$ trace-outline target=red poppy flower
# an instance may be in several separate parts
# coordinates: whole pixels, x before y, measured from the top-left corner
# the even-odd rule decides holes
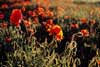
[[[48,17],[50,17],[54,16],[53,12],[49,10],[47,10],[46,13]]]
[[[78,24],[71,24],[71,28],[78,28]]]
[[[33,11],[28,11],[28,15],[31,16],[33,15]]]
[[[36,15],[37,14],[33,11],[28,11],[28,15],[32,17],[35,17]]]
[[[35,17],[36,15],[35,11],[34,13],[33,11],[32,17]]]
[[[10,37],[6,37],[5,40],[6,43],[10,43],[12,39]]]
[[[59,25],[55,25],[54,28],[56,29],[53,30],[56,35],[55,36],[56,40],[59,41],[63,39],[63,32],[60,26]]]
[[[53,25],[52,32],[54,34],[58,34],[59,33],[61,29],[60,26],[56,25],[54,27]]]
[[[87,19],[86,18],[82,18],[79,20],[83,23],[87,23]]]
[[[41,14],[40,14],[42,18],[46,17],[46,16],[45,12],[41,12]]]
[[[58,34],[60,35],[56,35],[55,37],[57,41],[59,41],[63,39],[63,38],[62,34]]]
[[[47,22],[47,24],[52,25],[53,25],[53,20],[51,19],[50,18]]]
[[[38,15],[42,15],[40,14],[44,13],[44,9],[42,7],[38,7],[37,11]]]
[[[53,21],[54,20],[50,19],[45,23],[44,24],[46,28],[51,28],[54,24],[53,25]]]
[[[87,29],[82,29],[81,31],[82,35],[86,37],[89,36],[89,33]]]
[[[0,13],[0,18],[1,20],[4,19],[4,14],[2,13]]]
[[[2,4],[2,6],[0,7],[4,8],[8,8],[8,5],[6,4]]]
[[[63,39],[63,33],[61,27],[59,25],[55,25],[50,29],[49,30],[50,34],[55,36],[56,40],[60,41],[61,40]]]
[[[16,26],[19,26],[20,22],[22,18],[22,15],[21,10],[17,9],[14,9],[11,14],[10,19],[11,23]]]

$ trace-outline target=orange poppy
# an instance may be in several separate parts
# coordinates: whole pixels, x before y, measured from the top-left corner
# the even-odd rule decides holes
[[[48,17],[50,17],[54,16],[53,12],[49,10],[47,10],[46,13]]]
[[[45,10],[41,7],[38,7],[37,11],[38,15],[41,15],[44,11]]]
[[[86,18],[82,18],[79,20],[83,23],[87,23],[87,19]]]
[[[50,33],[50,34],[54,35],[57,41],[58,40],[59,41],[63,39],[63,33],[61,27],[59,25],[55,25],[51,28]]]
[[[32,4],[29,2],[31,1],[24,1],[22,4],[25,6]]]
[[[59,41],[63,39],[63,35],[61,34],[57,35],[55,37],[57,41]]]
[[[18,27],[22,18],[22,13],[20,9],[14,9],[11,14],[10,18],[10,22],[14,25]]]
[[[89,31],[86,29],[82,29],[81,31],[82,35],[86,37],[89,36]]]
[[[60,26],[56,25],[54,25],[51,32],[56,35],[57,34],[59,33],[61,29]]]
[[[64,19],[68,19],[72,17],[70,16],[64,16]]]
[[[100,61],[98,61],[98,65],[100,65]]]

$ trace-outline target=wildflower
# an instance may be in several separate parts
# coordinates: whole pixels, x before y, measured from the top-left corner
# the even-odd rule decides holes
[[[78,24],[71,24],[71,28],[78,28],[79,27]]]
[[[36,15],[35,11],[34,13],[33,11],[32,17],[35,17]]]
[[[1,7],[4,8],[8,8],[8,6],[5,2],[5,4],[2,4]]]
[[[85,18],[81,18],[80,20],[83,24],[86,23],[87,23],[87,19]]]
[[[14,9],[11,14],[10,18],[10,22],[14,25],[18,27],[22,18],[22,15],[21,10],[17,9]]]
[[[28,15],[31,16],[33,15],[33,11],[28,11]]]
[[[53,20],[51,19],[47,21],[46,24],[44,24],[47,30],[48,33],[49,31],[49,35],[54,35],[56,40],[59,41],[63,39],[63,33],[61,27],[59,25],[55,25],[53,24]]]
[[[24,1],[22,4],[25,6],[30,5],[30,1]]]
[[[32,29],[28,29],[29,32],[34,32],[34,30]]]
[[[44,24],[46,28],[51,28],[54,24],[53,25],[53,21],[54,20],[50,19]]]
[[[86,29],[82,29],[81,31],[82,35],[86,37],[89,36],[89,31]]]
[[[41,12],[41,14],[40,14],[42,18],[46,17],[46,16],[45,12]]]
[[[2,13],[0,13],[0,20],[4,19],[4,14]]]
[[[45,10],[41,7],[38,7],[37,10],[38,15],[41,15],[44,11]]]
[[[72,17],[70,16],[64,16],[64,19],[68,19]]]
[[[63,39],[63,33],[61,29],[60,31],[55,37],[57,41],[59,41]]]
[[[58,34],[59,33],[61,29],[60,26],[56,25],[54,25],[52,29],[52,33],[54,34]]]
[[[54,16],[53,12],[49,10],[47,10],[46,13],[48,17],[50,17]]]
[[[57,41],[58,40],[59,41],[63,39],[63,33],[61,27],[59,25],[55,25],[51,28],[50,33],[50,34],[54,35]]]
[[[36,13],[33,11],[28,11],[28,15],[32,17],[36,17]]]

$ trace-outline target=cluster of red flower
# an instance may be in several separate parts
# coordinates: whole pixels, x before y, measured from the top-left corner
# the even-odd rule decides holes
[[[11,23],[16,26],[18,27],[21,21],[22,17],[22,13],[20,9],[14,9],[11,14],[10,19]]]
[[[63,39],[63,33],[62,28],[58,25],[53,23],[52,19],[50,19],[50,21],[49,19],[45,25],[46,28],[49,33],[49,35],[54,35],[56,40],[60,41],[61,40]]]
[[[52,19],[48,19],[50,20],[47,20],[45,26],[47,30],[50,34],[50,35],[54,35],[56,39],[57,40],[62,40],[63,38],[63,33],[61,27],[58,25],[53,24],[53,20]],[[39,7],[33,11],[29,10],[31,11],[28,11],[28,15],[35,18],[34,20],[37,24],[38,20],[38,16],[41,16],[42,18],[47,17],[52,17],[53,16],[53,12],[47,9],[48,10],[44,10],[42,7]],[[22,15],[21,9],[14,9],[11,14],[10,19],[11,24],[16,26],[17,28],[19,26],[21,22],[19,21],[21,21],[23,16]],[[25,27],[30,27],[31,26],[31,22],[27,20],[24,20],[24,23]],[[25,9],[26,8],[22,7],[22,11],[25,11]]]

